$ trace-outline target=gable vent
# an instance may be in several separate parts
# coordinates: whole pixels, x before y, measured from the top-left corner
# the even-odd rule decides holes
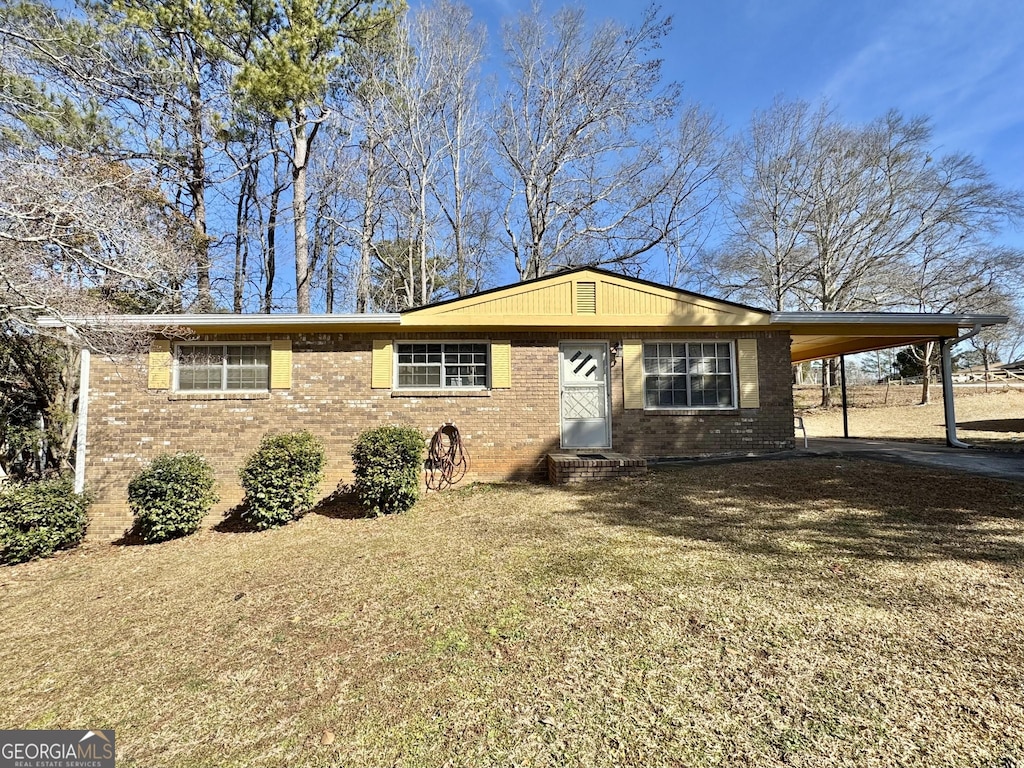
[[[592,282],[578,282],[576,285],[576,310],[577,314],[596,314],[596,283]]]

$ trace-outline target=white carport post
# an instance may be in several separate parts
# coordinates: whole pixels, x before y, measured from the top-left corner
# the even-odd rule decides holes
[[[76,455],[74,481],[74,493],[83,493],[85,486],[86,444],[87,440],[90,366],[91,353],[87,347],[83,347],[81,351],[78,408],[78,421],[76,439]]]
[[[971,448],[972,446],[959,440],[957,436],[953,385],[952,376],[952,358],[951,351],[953,346],[978,334],[982,329],[982,325],[976,324],[971,332],[954,338],[944,338],[940,340],[944,410],[947,445],[951,447],[964,448]]]

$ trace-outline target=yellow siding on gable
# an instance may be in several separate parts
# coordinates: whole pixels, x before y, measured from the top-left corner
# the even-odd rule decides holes
[[[648,315],[661,316],[682,312],[706,316],[722,314],[721,310],[714,310],[666,296],[632,287],[626,287],[607,282],[603,282],[602,291],[604,299],[603,314],[624,316],[636,315]]]
[[[270,389],[290,389],[292,380],[292,343],[290,339],[276,339],[271,341],[270,382]]]
[[[644,405],[643,378],[643,344],[641,339],[625,339],[622,343],[622,366],[624,402],[623,408],[629,410],[643,409]]]
[[[739,407],[744,408],[760,408],[757,351],[757,341],[753,339],[739,339],[737,343],[737,348],[739,383]]]
[[[463,315],[479,315],[483,316],[506,315],[537,315],[546,316],[571,314],[572,290],[572,282],[568,280],[562,283],[558,283],[529,290],[514,291],[506,295],[498,295],[467,305],[461,303],[446,310],[443,314],[453,313]]]
[[[491,342],[490,348],[491,376],[491,387],[495,389],[506,389],[511,388],[511,342],[507,340],[496,340]]]
[[[170,340],[153,340],[150,345],[148,379],[148,388],[153,389],[169,389],[171,385],[171,366],[172,360]]]
[[[392,387],[393,357],[393,344],[392,340],[373,339],[371,388],[388,389]]]
[[[746,308],[668,287],[663,287],[594,270],[583,270],[570,274],[556,274],[531,282],[514,285],[476,296],[469,296],[438,305],[419,308],[402,314],[401,325],[422,327],[557,328],[599,328],[626,327],[635,328],[730,328],[770,324],[770,313]]]

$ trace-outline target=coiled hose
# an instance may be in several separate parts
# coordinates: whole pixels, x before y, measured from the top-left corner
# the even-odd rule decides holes
[[[427,470],[426,485],[433,490],[442,490],[455,484],[465,476],[469,461],[457,426],[452,423],[445,423],[435,432],[430,441],[426,466]]]

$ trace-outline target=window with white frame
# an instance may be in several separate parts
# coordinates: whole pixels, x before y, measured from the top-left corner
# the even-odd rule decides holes
[[[263,344],[181,344],[176,347],[175,359],[176,389],[180,391],[260,391],[269,390],[270,357],[270,346]]]
[[[396,343],[397,388],[420,389],[476,388],[486,388],[488,384],[488,344],[459,342],[449,343],[413,343]]]
[[[733,361],[733,346],[731,342],[665,342],[645,342],[643,357],[644,387],[644,402],[646,408],[735,408],[735,367]]]

